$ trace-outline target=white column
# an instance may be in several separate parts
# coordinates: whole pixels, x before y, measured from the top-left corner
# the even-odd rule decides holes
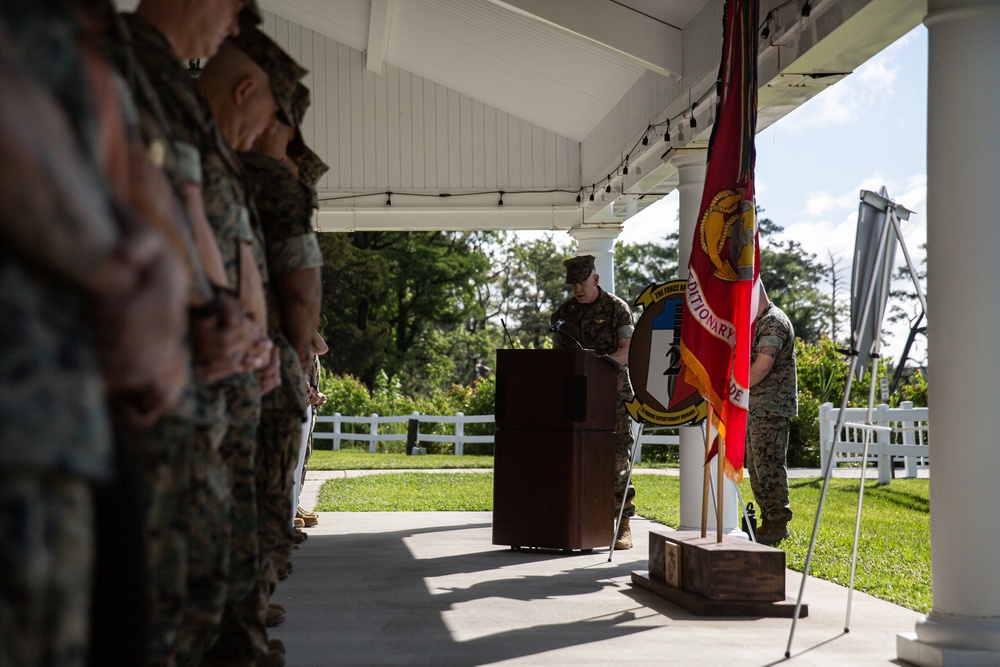
[[[678,245],[679,279],[686,279],[688,275],[688,265],[706,177],[706,149],[680,149],[672,163],[678,168],[679,180],[679,240]],[[679,429],[680,453],[680,530],[700,530],[701,524],[705,446],[704,436],[700,427],[683,427]],[[739,529],[739,509],[736,486],[727,479],[724,492],[723,532],[733,536],[746,536]],[[715,530],[717,525],[713,497],[710,493],[710,506],[707,524],[708,530]],[[711,483],[715,485],[717,478],[717,457],[711,464]]]
[[[599,284],[605,291],[611,293],[615,293],[614,266],[614,242],[623,230],[623,226],[609,226],[605,227],[575,228],[568,231],[578,242],[578,255],[593,255],[595,259],[595,268],[599,278]]]
[[[1000,0],[930,0],[925,24],[929,29],[927,199],[929,300],[934,305],[928,332],[928,359],[933,371],[929,400],[933,408],[929,422],[933,454],[930,487],[932,501],[930,511],[933,598],[931,612],[916,624],[915,632],[898,635],[897,657],[917,665],[1000,665],[1000,580],[995,559],[1000,550],[1000,535],[996,516],[1000,502],[998,430],[990,405],[1000,367],[996,331],[1000,330],[1000,295],[987,267],[993,266],[1000,243],[1000,225],[996,211],[996,194],[1000,186],[1000,134],[996,116],[1000,103]]]

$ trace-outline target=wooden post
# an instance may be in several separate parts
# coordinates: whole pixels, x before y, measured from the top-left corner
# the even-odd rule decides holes
[[[726,446],[725,439],[720,437],[719,440],[719,447],[717,453],[717,506],[716,510],[717,528],[717,543],[722,543],[723,537],[723,520],[724,498],[724,467],[726,452]]]
[[[702,538],[706,537],[707,533],[708,504],[710,475],[710,468],[708,458],[709,451],[711,446],[714,411],[711,402],[708,402],[708,410],[706,418],[706,433],[705,454],[703,481],[702,508],[701,533]]]

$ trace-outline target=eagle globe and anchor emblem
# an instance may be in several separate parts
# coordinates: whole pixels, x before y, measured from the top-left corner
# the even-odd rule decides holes
[[[686,281],[676,280],[657,285],[649,285],[635,300],[635,306],[643,305],[643,312],[636,324],[629,351],[629,366],[635,399],[625,402],[625,407],[634,420],[661,426],[675,427],[700,423],[707,417],[707,404],[699,393],[686,383],[678,381],[681,367],[680,349],[682,316],[684,309]],[[684,392],[673,408],[668,407],[676,391]]]

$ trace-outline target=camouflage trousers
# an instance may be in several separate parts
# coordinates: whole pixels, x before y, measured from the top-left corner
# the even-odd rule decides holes
[[[255,597],[259,558],[259,545],[257,531],[257,510],[255,480],[255,468],[257,423],[230,422],[220,451],[229,474],[229,494],[231,509],[231,537],[229,555],[229,570],[225,605],[216,642],[206,654],[206,661],[211,665],[249,662],[266,653],[266,632],[262,637],[258,628],[256,614],[247,613],[248,602]]]
[[[260,563],[265,589],[269,594],[277,582],[277,569],[283,566],[290,553],[294,537],[291,523],[295,512],[293,500],[293,478],[298,460],[302,434],[302,424],[301,415],[293,411],[277,410],[263,410],[259,440],[259,456],[256,468],[257,476],[259,537],[261,549]]]
[[[635,508],[633,501],[635,494],[635,487],[628,484],[629,464],[633,446],[635,441],[632,432],[632,421],[624,405],[624,401],[631,400],[634,396],[627,371],[623,371],[618,374],[615,434],[615,520],[624,500],[625,508],[622,516],[629,517],[635,516]]]
[[[762,417],[751,415],[748,422],[748,434],[746,454],[746,464],[754,496],[760,508],[759,518],[770,523],[786,523],[792,519],[792,513],[790,509],[786,460],[789,433],[788,418],[773,416]]]
[[[0,475],[0,667],[81,667],[86,664],[93,555],[93,515],[90,483],[77,478],[19,470],[4,470]]]
[[[189,494],[192,444],[195,426],[186,419],[166,416],[147,429],[125,428],[123,438],[137,464],[144,491],[143,501],[148,577],[150,650],[151,664],[164,667],[175,665],[178,637],[187,598],[188,537],[190,529],[186,501]]]
[[[187,503],[190,531],[188,536],[186,604],[178,639],[178,664],[185,666],[200,666],[204,654],[215,640],[221,620],[226,599],[231,539],[229,482],[229,472],[219,450],[227,428],[225,421],[215,424],[195,425],[190,462],[190,483]]]

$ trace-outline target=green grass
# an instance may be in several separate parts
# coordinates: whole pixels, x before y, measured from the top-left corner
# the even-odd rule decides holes
[[[310,470],[377,470],[400,469],[447,469],[470,468],[493,468],[493,456],[453,455],[429,455],[410,456],[403,454],[375,453],[354,449],[343,449],[338,451],[322,450],[314,450],[307,465]]]
[[[366,512],[409,511],[488,511],[492,510],[493,473],[410,473],[406,472],[326,481],[321,489],[317,506],[318,511]]]
[[[930,537],[929,524],[929,488],[927,479],[902,479],[880,487],[872,480],[866,482],[854,588],[879,598],[926,614],[931,608]],[[444,474],[422,473],[399,473],[328,481],[323,485],[317,509],[323,511],[491,511],[493,473]],[[833,479],[830,484],[809,574],[842,585],[848,585],[859,480]],[[791,479],[790,488],[791,503],[795,516],[790,526],[791,537],[780,545],[787,553],[787,566],[802,572],[821,490],[822,479]],[[674,527],[679,523],[679,478],[637,474],[634,478],[638,514],[653,521]],[[740,485],[744,501],[753,499],[748,481]],[[409,462],[433,458],[400,456]]]

